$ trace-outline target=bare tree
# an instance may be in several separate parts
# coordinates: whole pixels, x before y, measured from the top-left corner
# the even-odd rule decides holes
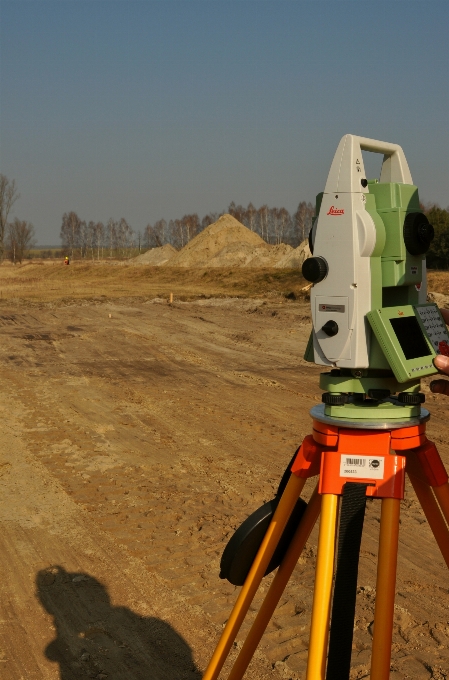
[[[308,236],[311,226],[315,210],[313,205],[309,202],[301,201],[296,212],[293,216],[296,235],[299,241],[300,242],[304,241]]]
[[[164,245],[167,241],[167,223],[164,218],[158,221],[154,224],[153,231],[153,240],[156,247],[160,247]]]
[[[104,234],[105,230],[104,226],[102,222],[95,223],[93,228],[94,232],[93,237],[93,242],[97,250],[97,260],[101,259],[100,258],[100,246],[102,250],[102,258],[103,256]]]
[[[71,254],[73,260],[75,249],[79,247],[80,241],[81,220],[75,212],[71,211],[70,213],[64,213],[62,220],[60,235],[63,247],[69,249]]]
[[[117,233],[118,223],[111,218],[110,218],[106,226],[106,230],[107,234],[106,236],[109,247],[110,258],[112,258],[113,254],[113,250],[117,247]]]
[[[20,197],[20,195],[17,190],[15,180],[10,181],[5,175],[0,174],[0,263],[4,258],[4,253],[5,245],[4,243],[9,214],[14,204]]]
[[[228,208],[228,213],[231,215],[240,222],[244,223],[246,216],[246,209],[241,205],[240,204],[236,206],[234,202],[232,201]]]
[[[260,229],[260,234],[262,238],[268,242],[268,228],[269,214],[270,210],[266,204],[259,208],[257,212],[258,214]]]
[[[219,216],[218,213],[207,213],[209,214],[205,215],[201,221],[200,226],[200,231],[202,231],[217,220]]]
[[[285,238],[287,233],[289,224],[291,219],[289,212],[284,208],[276,209],[275,207],[272,211],[272,218],[274,233],[274,239],[277,245],[278,244],[285,242]]]
[[[195,212],[194,214],[184,215],[181,221],[182,221],[186,234],[186,242],[189,242],[200,230],[200,223],[198,215]]]
[[[246,219],[245,226],[247,226],[251,231],[255,231],[257,212],[252,202],[250,202],[246,210]]]
[[[26,251],[34,245],[34,228],[32,224],[26,221],[22,221],[17,218],[16,217],[12,223],[8,223],[5,241],[5,248],[9,258],[13,264],[21,263],[26,253]]]

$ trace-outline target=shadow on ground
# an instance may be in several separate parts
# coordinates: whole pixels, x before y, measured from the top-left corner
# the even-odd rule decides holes
[[[100,680],[200,680],[201,675],[193,660],[191,649],[169,624],[155,617],[142,617],[125,607],[113,607],[106,589],[96,578],[84,573],[70,573],[59,565],[38,572],[36,580],[37,596],[46,611],[54,617],[55,637],[45,649],[45,655],[51,661],[59,664],[61,680],[79,680],[83,678],[96,678]]]

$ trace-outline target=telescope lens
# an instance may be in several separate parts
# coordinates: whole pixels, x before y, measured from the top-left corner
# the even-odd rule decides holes
[[[407,249],[410,254],[416,256],[426,254],[434,237],[434,229],[424,214],[420,213],[409,213],[406,217],[404,223],[404,241]]]

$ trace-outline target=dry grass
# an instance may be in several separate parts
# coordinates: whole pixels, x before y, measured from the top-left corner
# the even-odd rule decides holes
[[[434,292],[441,293],[449,296],[449,271],[428,270],[428,290]]]
[[[65,267],[61,262],[24,264],[20,266],[3,265],[0,270],[0,300],[14,300],[35,303],[55,301],[66,302],[70,300],[103,298],[112,299],[131,297],[143,299],[158,297],[169,297],[171,291],[177,299],[186,300],[207,296],[260,297],[294,295],[298,297],[302,296],[301,288],[307,284],[298,270],[233,269],[217,268],[210,270],[137,266],[115,263],[74,263]]]
[[[115,299],[129,297],[144,299],[159,297],[168,298],[171,291],[176,299],[185,300],[211,296],[254,297],[282,297],[293,294],[298,298],[305,296],[301,290],[307,283],[298,270],[217,268],[207,270],[203,269],[165,268],[146,266],[134,266],[123,263],[73,263],[67,267],[59,261],[33,262],[14,267],[5,262],[0,269],[0,302],[14,300],[32,303],[52,302],[88,299]],[[428,272],[429,290],[449,295],[449,272],[432,271]]]

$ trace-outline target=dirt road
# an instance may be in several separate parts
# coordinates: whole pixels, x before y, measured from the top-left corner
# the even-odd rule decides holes
[[[204,300],[170,305],[157,300],[143,304],[123,301],[119,303],[0,307],[1,361],[0,554],[2,572],[0,612],[0,676],[6,680],[108,678],[113,680],[200,678],[238,591],[218,578],[220,556],[227,539],[246,516],[271,497],[295,448],[310,430],[309,409],[321,398],[316,379],[320,369],[301,360],[310,329],[307,304],[233,300]],[[449,595],[447,571],[412,491],[408,488],[402,511],[392,678],[449,678]],[[304,678],[317,534],[315,529],[247,676],[254,678]],[[368,678],[380,504],[369,502],[362,549],[352,677]],[[432,414],[428,435],[437,441],[445,463],[449,464],[449,398],[429,395],[428,404]]]

